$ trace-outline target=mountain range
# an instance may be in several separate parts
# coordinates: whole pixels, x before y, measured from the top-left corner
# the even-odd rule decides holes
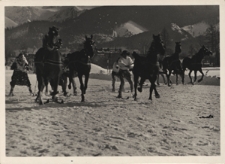
[[[41,47],[43,37],[47,32],[49,27],[54,25],[60,28],[59,34],[63,41],[63,47],[73,51],[77,49],[83,41],[86,34],[88,35],[93,34],[97,45],[97,47],[109,47],[113,48],[118,47],[124,47],[128,49],[147,49],[152,39],[151,35],[161,33],[164,28],[168,32],[170,43],[167,48],[174,50],[175,42],[180,40],[182,43],[183,53],[188,53],[190,45],[195,45],[196,49],[198,49],[201,42],[198,40],[204,40],[205,30],[211,25],[219,25],[219,6],[102,6],[104,7],[96,6],[79,7],[73,6],[63,6],[61,7],[49,6],[43,7],[6,7],[5,13],[6,21],[5,27],[14,27],[12,28],[7,28],[5,32],[5,37],[6,47],[10,48],[12,51],[27,48],[32,48],[32,49]],[[7,24],[13,24],[10,26]]]

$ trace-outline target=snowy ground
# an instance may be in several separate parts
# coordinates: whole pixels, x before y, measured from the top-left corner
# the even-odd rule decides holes
[[[111,81],[102,78],[96,79],[101,75],[91,75],[95,78],[90,78],[86,96],[86,102],[80,103],[80,96],[63,97],[61,92],[60,97],[64,99],[65,103],[61,104],[50,103],[42,106],[40,106],[34,102],[35,97],[30,97],[27,87],[15,86],[15,97],[5,97],[6,107],[6,156],[10,157],[43,156],[220,156],[220,85],[173,85],[170,87],[162,84],[157,88],[161,96],[160,100],[154,97],[152,102],[148,101],[149,90],[149,86],[145,86],[142,93],[138,93],[138,100],[134,101],[132,98],[126,99],[130,94],[128,92],[129,84],[125,84],[126,91],[123,95],[124,99],[116,99],[117,92],[111,92]],[[9,83],[12,73],[11,71],[6,71],[6,83],[5,90],[7,95],[10,89]],[[35,86],[36,80],[35,74],[29,74],[33,90]],[[220,79],[208,77],[214,81]],[[210,116],[214,118],[200,118]],[[119,87],[118,81],[115,88]],[[79,86],[78,79],[75,80]],[[203,81],[207,81],[207,76]],[[72,89],[68,91],[72,94]],[[77,94],[80,95],[80,89]],[[49,98],[46,95],[45,99]]]

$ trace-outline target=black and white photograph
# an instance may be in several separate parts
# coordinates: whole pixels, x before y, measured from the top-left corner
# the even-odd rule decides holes
[[[57,5],[57,2],[49,1],[49,5],[42,4],[32,5],[20,2],[9,5],[5,4],[2,8],[4,14],[2,44],[3,76],[2,83],[3,103],[5,107],[3,115],[4,124],[3,128],[5,140],[1,140],[4,159],[17,157],[67,157],[67,163],[74,163],[77,157],[194,157],[216,157],[220,159],[211,162],[222,162],[222,137],[221,130],[222,126],[221,87],[221,69],[222,63],[221,42],[222,38],[221,31],[221,16],[225,1],[204,1],[208,3],[193,4],[171,3],[158,5],[149,1],[143,4],[133,3],[106,5],[97,4],[84,5],[74,2],[70,5]]]

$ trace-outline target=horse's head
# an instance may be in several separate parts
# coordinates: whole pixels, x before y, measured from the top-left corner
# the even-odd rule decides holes
[[[48,31],[49,36],[58,36],[58,31],[60,30],[56,27],[54,26],[49,28],[49,33]]]
[[[67,54],[62,60],[63,60],[64,67],[67,67],[69,65],[70,61],[69,57],[70,55],[71,54]]]
[[[95,42],[93,40],[93,36],[92,34],[90,38],[86,36],[85,35],[84,49],[87,55],[91,58],[93,57],[94,53],[94,46]]]
[[[212,51],[208,50],[208,48],[205,48],[205,56],[208,56],[213,54]]]
[[[200,48],[199,52],[200,56],[204,56],[202,57],[212,55],[212,52],[208,50],[209,49],[204,46],[204,45]]]
[[[180,42],[176,42],[175,51],[175,53],[181,53],[181,46]]]
[[[163,41],[162,42],[160,34],[156,35],[153,35],[153,40],[151,48],[150,46],[150,51],[152,49],[154,51],[158,54],[163,55],[165,54],[165,49]]]
[[[138,56],[139,56],[137,52],[136,51],[132,51],[134,52],[131,54],[132,57],[136,59],[137,57]]]

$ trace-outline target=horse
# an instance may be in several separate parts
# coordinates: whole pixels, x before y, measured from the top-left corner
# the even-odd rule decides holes
[[[184,73],[182,68],[182,64],[180,60],[179,59],[179,55],[181,52],[181,47],[180,42],[176,42],[175,49],[175,53],[170,56],[164,58],[162,62],[163,66],[163,71],[166,75],[167,76],[168,86],[172,85],[171,84],[170,76],[171,76],[172,71],[175,71],[173,72],[176,76],[176,83],[178,86],[178,74],[180,75],[182,79],[182,83],[184,84]]]
[[[58,49],[47,47],[42,47],[36,52],[34,60],[35,65],[36,69],[36,73],[38,84],[38,93],[37,97],[35,101],[37,102],[39,98],[39,104],[43,105],[42,95],[44,87],[47,86],[50,81],[51,81],[51,84],[53,91],[51,95],[52,95],[53,102],[54,101],[58,103],[63,103],[63,99],[62,101],[59,101],[58,96],[58,88],[59,80],[63,72],[63,67],[62,56]],[[54,29],[52,29],[49,33],[49,38],[52,39],[56,36],[58,36],[58,31]]]
[[[210,51],[203,45],[197,53],[190,58],[189,57],[185,57],[183,60],[182,66],[183,68],[183,73],[187,67],[190,71],[189,72],[189,76],[191,81],[189,82],[192,84],[194,84],[192,80],[191,73],[194,69],[195,78],[194,76],[194,82],[196,82],[197,78],[197,71],[199,71],[202,75],[202,77],[197,81],[200,82],[203,80],[204,74],[202,71],[202,63],[201,63],[203,58],[206,56],[212,55],[212,52]]]
[[[85,35],[84,47],[82,50],[71,53],[67,55],[67,58],[69,62],[68,64],[69,72],[69,77],[70,83],[72,82],[72,78],[75,72],[77,72],[77,75],[79,79],[80,84],[81,96],[81,102],[84,102],[85,100],[84,93],[85,95],[88,83],[91,66],[90,60],[94,55],[94,50],[93,46],[94,46],[93,36],[92,34],[90,38],[89,38],[86,36]],[[84,84],[82,77],[85,76],[85,79]]]
[[[133,96],[135,101],[137,98],[137,89],[139,77],[141,78],[138,89],[139,92],[142,92],[142,87],[145,80],[148,79],[150,82],[151,83],[150,90],[149,100],[152,100],[152,91],[154,90],[156,99],[157,98],[160,98],[160,96],[156,89],[156,85],[155,84],[159,71],[159,67],[157,63],[158,62],[157,55],[158,53],[162,55],[164,55],[165,51],[164,45],[162,40],[161,39],[160,34],[158,35],[153,35],[153,40],[150,47],[146,57],[143,57],[139,55],[135,52],[132,54],[135,60],[134,61],[134,66],[132,72],[133,72],[134,80],[134,90],[135,92]]]

